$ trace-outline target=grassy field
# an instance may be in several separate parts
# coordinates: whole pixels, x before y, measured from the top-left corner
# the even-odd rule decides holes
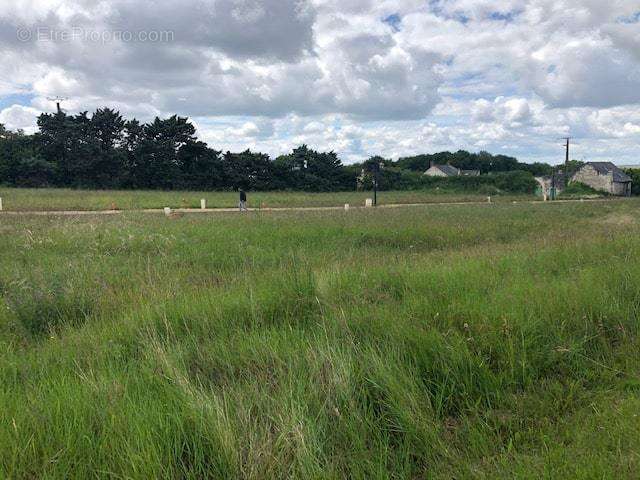
[[[630,478],[640,478],[640,342],[638,324],[640,293],[640,200],[596,204],[488,205],[332,212],[166,217],[129,213],[116,217],[0,217],[0,479],[151,478],[273,479]]]
[[[200,208],[200,199],[206,199],[208,208],[236,208],[238,201],[238,194],[234,192],[126,191],[98,191],[55,189],[20,189],[0,188],[0,196],[3,200],[5,210],[16,211],[69,210],[106,210],[115,207],[122,210],[143,209],[160,209],[164,207],[179,208]],[[253,208],[266,207],[316,207],[339,206],[349,203],[354,206],[363,206],[366,198],[373,198],[373,192],[343,192],[321,193],[289,192],[249,192],[249,206]],[[486,201],[488,196],[473,193],[465,194],[457,194],[434,190],[427,191],[405,191],[383,192],[379,193],[379,204],[389,204],[463,202]],[[534,200],[535,196],[517,195],[503,195],[492,198],[496,202],[527,199]]]

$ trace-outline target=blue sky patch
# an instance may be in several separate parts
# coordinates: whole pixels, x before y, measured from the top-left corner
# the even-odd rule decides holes
[[[11,94],[13,95],[0,96],[0,110],[1,110],[16,104],[24,106],[30,106],[34,95],[30,94]]]
[[[428,10],[433,14],[442,18],[449,20],[454,20],[466,25],[471,19],[471,18],[466,15],[464,11],[457,11],[451,14],[447,14],[443,9],[441,0],[429,0],[428,5]]]
[[[503,21],[509,23],[514,21],[521,12],[522,11],[518,11],[502,12],[496,11],[489,14],[488,19],[498,21]]]
[[[401,30],[401,26],[402,20],[398,13],[390,15],[383,19],[383,22],[391,26],[391,27],[395,32],[399,32]]]
[[[455,12],[451,19],[453,19],[461,23],[466,25],[471,19],[462,12]]]
[[[626,17],[621,17],[617,19],[618,23],[631,24],[633,24],[640,23],[640,11],[639,11],[634,14]]]

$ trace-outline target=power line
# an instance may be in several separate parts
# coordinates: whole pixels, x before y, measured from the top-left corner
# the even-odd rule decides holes
[[[61,103],[68,100],[68,98],[57,96],[53,97],[48,97],[47,100],[51,101],[56,103],[57,111],[58,114],[62,114]]]

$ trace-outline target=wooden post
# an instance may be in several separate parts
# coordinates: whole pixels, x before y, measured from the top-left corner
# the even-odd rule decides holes
[[[202,210],[206,210],[206,201],[205,199],[201,199],[201,208]]]

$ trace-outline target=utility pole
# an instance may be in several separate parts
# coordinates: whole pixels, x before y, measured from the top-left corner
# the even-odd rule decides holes
[[[570,155],[569,157],[570,149],[570,143],[571,137],[564,137],[566,138],[562,139],[566,141],[566,145],[565,170],[565,178],[566,186],[568,186],[569,180],[569,161]]]
[[[374,177],[373,182],[374,190],[374,194],[373,205],[377,207],[377,196],[379,185],[379,179],[381,170],[383,167],[383,163],[381,162],[376,161],[373,165],[373,169]]]
[[[376,162],[376,164],[374,164],[374,177],[373,181],[374,185],[374,200],[373,202],[374,206],[377,206],[377,195],[378,185],[379,177],[378,179],[379,173],[379,166]]]
[[[69,99],[67,98],[62,97],[58,96],[55,96],[57,97],[53,97],[47,98],[48,100],[56,103],[57,111],[58,114],[62,114],[61,103]]]

